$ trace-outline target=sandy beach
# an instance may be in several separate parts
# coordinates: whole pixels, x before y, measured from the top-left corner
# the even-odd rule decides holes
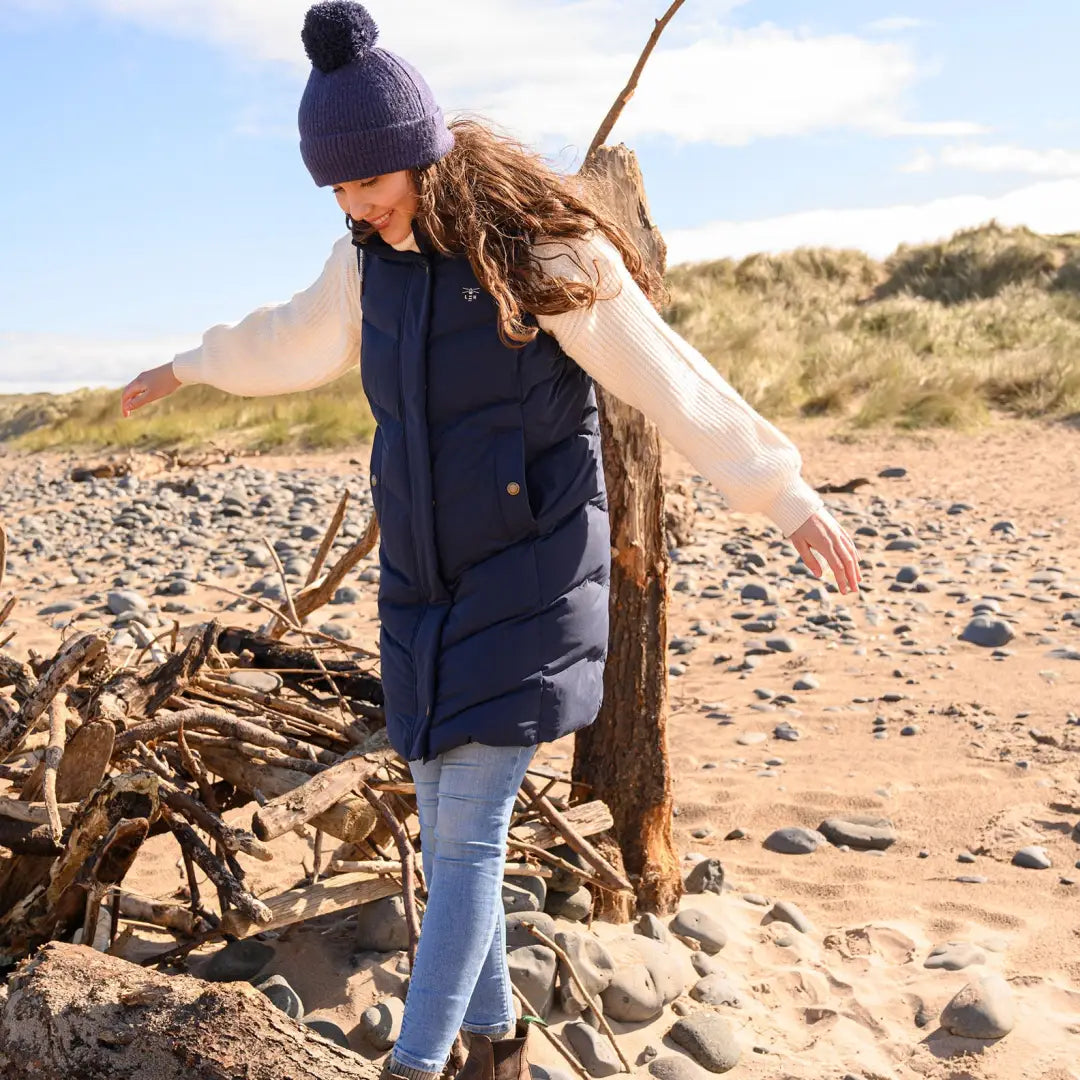
[[[669,578],[669,749],[674,781],[676,843],[688,870],[702,857],[721,860],[724,893],[686,894],[680,908],[706,911],[727,931],[727,944],[712,958],[738,994],[738,1005],[702,1005],[683,993],[647,1023],[611,1022],[624,1052],[643,1076],[654,1054],[688,1056],[668,1035],[682,1008],[713,1008],[728,1018],[742,1054],[731,1076],[795,1080],[1076,1080],[1080,1075],[1080,449],[1080,427],[1004,419],[979,432],[841,433],[831,421],[784,424],[802,452],[811,484],[869,480],[852,493],[824,496],[859,548],[867,589],[853,598],[795,569],[795,551],[765,519],[726,512],[719,496],[670,450],[664,466],[672,483],[688,484],[696,503],[694,541],[675,550]],[[75,455],[0,456],[0,495],[11,548],[0,598],[17,593],[10,655],[52,652],[65,632],[115,626],[103,598],[111,588],[137,589],[162,616],[188,626],[215,613],[238,625],[258,626],[266,617],[212,585],[244,592],[272,571],[247,553],[287,535],[298,559],[310,559],[318,542],[300,530],[322,530],[345,486],[355,494],[348,520],[354,535],[367,519],[366,448],[345,453],[247,458],[207,469],[159,473],[125,489],[117,480],[78,485],[63,480]],[[403,987],[402,953],[356,952],[354,918],[295,927],[277,937],[271,970],[285,975],[311,1013],[336,1021],[358,1052],[377,1057],[358,1026],[364,1008]],[[941,1011],[964,985],[986,972],[1002,976],[1016,1013],[1011,1032],[996,1040],[952,1036],[940,1024]],[[348,582],[356,595],[324,609],[314,621],[335,624],[353,645],[375,648],[377,562],[368,558]],[[287,889],[310,868],[310,846],[292,834],[275,841],[271,864],[242,859],[256,895]],[[183,873],[170,837],[150,841],[125,884],[151,897],[174,897]],[[855,815],[889,820],[892,841],[869,852],[813,838],[823,821]],[[968,946],[959,970],[925,966],[933,949],[952,943]],[[536,762],[570,771],[572,738],[542,747]],[[775,900],[795,904],[810,925],[803,931],[766,916]],[[799,826],[808,854],[781,854],[771,834]],[[634,928],[596,922],[591,931],[614,951]],[[167,947],[167,938],[141,931],[126,943],[133,956]],[[236,486],[234,519],[210,519],[222,486]],[[550,1046],[535,1036],[533,1061],[553,1069],[566,1066]],[[1042,849],[1047,869],[1014,865],[1018,850]],[[164,481],[191,482],[213,498],[158,489]],[[962,640],[974,618],[988,645]],[[213,948],[192,959],[196,974]]]

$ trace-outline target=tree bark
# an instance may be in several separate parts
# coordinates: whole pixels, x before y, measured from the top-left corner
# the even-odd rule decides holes
[[[603,702],[597,721],[576,733],[572,778],[590,784],[593,794],[609,806],[628,875],[634,883],[638,907],[661,914],[674,912],[683,889],[672,833],[672,780],[667,751],[666,588],[668,558],[664,540],[664,497],[659,433],[643,415],[598,388],[603,442],[602,447],[612,533],[609,655],[606,665]],[[607,187],[606,207],[626,229],[659,274],[664,272],[667,252],[662,237],[651,221],[640,171],[634,153],[622,145],[600,148],[587,159],[582,171],[602,176]],[[600,897],[604,918],[625,922],[633,915],[626,894]]]
[[[323,1039],[275,1008],[265,996],[244,983],[207,983],[186,975],[166,976],[85,947],[51,942],[17,970],[0,1015],[0,1080],[134,1080],[152,1076],[157,1080],[327,1080],[377,1080],[379,1065]]]

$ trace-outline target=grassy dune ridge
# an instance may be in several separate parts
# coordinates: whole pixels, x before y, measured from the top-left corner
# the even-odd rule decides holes
[[[1049,236],[990,223],[939,243],[902,247],[882,264],[857,251],[813,249],[679,266],[668,272],[670,298],[663,317],[699,349],[757,410],[778,422],[791,416],[827,414],[843,418],[854,427],[975,427],[995,410],[1023,416],[1061,417],[1080,410],[1080,234]],[[123,421],[119,415],[117,390],[85,390],[70,394],[0,396],[0,440],[17,449],[187,446],[207,441],[266,450],[335,448],[366,440],[374,429],[357,372],[302,394],[242,399],[203,386],[189,387]]]

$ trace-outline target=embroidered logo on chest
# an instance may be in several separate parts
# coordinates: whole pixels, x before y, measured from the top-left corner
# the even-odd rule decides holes
[[[481,290],[476,287],[462,287],[462,295],[467,302],[474,302],[479,298]]]

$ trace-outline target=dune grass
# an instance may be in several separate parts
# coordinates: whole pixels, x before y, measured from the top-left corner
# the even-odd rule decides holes
[[[14,447],[28,451],[77,447],[150,449],[185,448],[213,442],[224,447],[264,450],[334,449],[368,441],[375,427],[366,403],[358,372],[351,372],[329,385],[302,393],[256,398],[237,397],[203,385],[190,386],[123,419],[119,411],[119,390],[93,390],[57,396],[50,402],[23,404],[23,411],[38,411],[44,421],[20,432],[18,397],[0,398],[0,438],[6,427],[13,432],[7,441]]]
[[[668,274],[670,297],[663,317],[702,352],[757,410],[778,422],[793,416],[830,415],[856,428],[976,427],[996,412],[1029,417],[1060,417],[1080,411],[1080,233],[1052,237],[990,223],[936,244],[902,247],[882,264],[857,251],[812,249],[674,267]],[[123,420],[119,414],[119,390],[88,390],[66,395],[0,396],[0,440],[18,449],[187,447],[207,443],[265,450],[330,449],[366,441],[374,430],[357,371],[328,385],[305,393],[266,398],[239,398],[202,386],[192,386]]]

